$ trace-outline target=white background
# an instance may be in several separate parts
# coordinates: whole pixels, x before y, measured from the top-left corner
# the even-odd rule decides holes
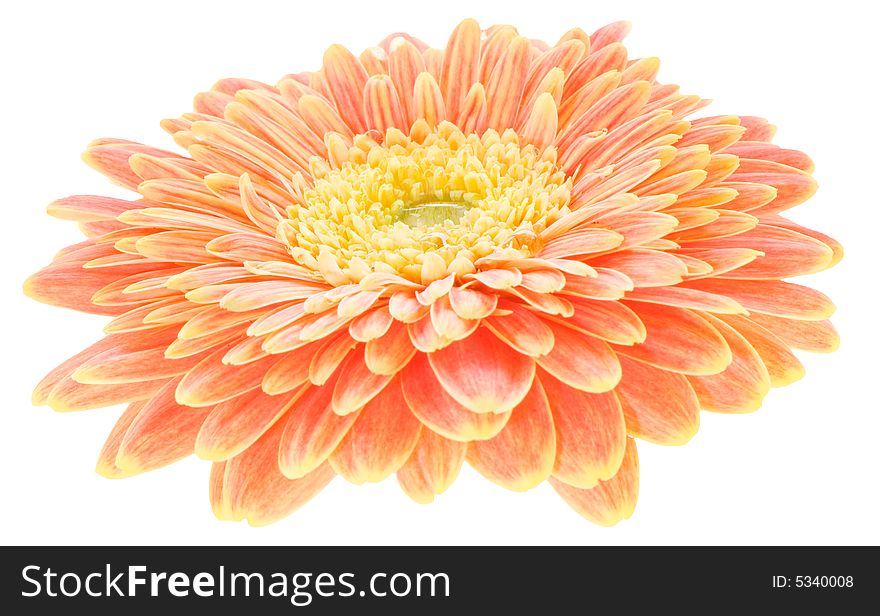
[[[6,7],[0,39],[3,197],[0,239],[3,326],[0,449],[3,488],[0,543],[15,544],[878,544],[878,327],[878,228],[877,21],[866,2],[626,2],[478,2],[408,0],[404,2],[151,2],[17,2]],[[844,341],[839,353],[803,357],[808,376],[788,388],[772,391],[760,412],[743,416],[704,415],[701,431],[686,447],[640,446],[643,488],[635,517],[610,530],[593,526],[568,509],[546,484],[526,494],[505,492],[466,468],[454,486],[429,507],[412,504],[392,480],[359,488],[338,479],[298,513],[266,529],[215,521],[207,502],[208,463],[192,459],[124,481],[108,481],[92,472],[96,456],[121,408],[64,414],[30,406],[30,390],[45,372],[99,337],[105,319],[41,305],[24,298],[19,287],[28,274],[49,262],[56,249],[79,240],[75,225],[47,217],[43,209],[52,199],[73,194],[122,194],[79,161],[80,152],[93,137],[121,137],[174,148],[157,121],[189,110],[193,95],[223,76],[249,77],[274,83],[284,73],[318,68],[324,47],[338,41],[358,53],[393,31],[406,30],[439,47],[457,22],[470,14],[483,24],[512,23],[525,35],[553,41],[573,25],[591,30],[620,18],[635,22],[627,42],[632,57],[657,55],[664,61],[659,78],[716,101],[706,112],[765,115],[780,127],[775,142],[808,152],[816,161],[819,195],[791,213],[796,221],[822,230],[845,243],[847,255],[840,267],[802,281],[830,294],[839,307],[835,320]]]

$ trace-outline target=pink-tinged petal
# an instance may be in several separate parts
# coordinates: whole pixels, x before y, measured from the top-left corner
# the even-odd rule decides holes
[[[205,263],[218,260],[214,256],[209,254],[205,248],[206,244],[218,237],[217,233],[185,230],[167,231],[148,235],[136,241],[135,246],[138,253],[144,257],[159,261],[187,263]]]
[[[769,123],[766,119],[754,116],[739,116],[740,125],[746,127],[746,131],[742,136],[742,140],[768,142],[772,139],[776,132],[776,126]]]
[[[425,355],[417,354],[401,374],[401,382],[403,393],[409,407],[413,413],[426,427],[444,437],[452,440],[466,442],[491,438],[500,432],[511,416],[511,412],[499,414],[495,413],[474,413],[458,403],[447,393],[437,380]]]
[[[511,290],[511,294],[523,301],[531,307],[547,315],[554,316],[559,315],[563,317],[568,317],[572,316],[574,312],[574,308],[570,301],[563,297],[557,294],[543,293],[537,293],[529,290],[523,287]]]
[[[663,445],[680,445],[689,441],[698,431],[700,423],[700,410],[699,401],[686,377],[680,374],[656,368],[624,357],[620,357],[623,375],[615,390],[622,407],[628,435]]]
[[[837,331],[828,320],[805,321],[756,313],[749,314],[749,319],[770,331],[785,343],[794,348],[813,352],[826,353],[833,352],[839,347],[840,341]]]
[[[732,210],[716,209],[718,216],[713,220],[699,226],[670,233],[667,238],[690,249],[692,243],[699,245],[710,239],[721,238],[738,235],[754,229],[759,223],[759,219],[749,213]]]
[[[550,73],[555,71],[559,73],[559,89],[557,102],[561,101],[562,87],[564,79],[587,52],[588,43],[575,39],[570,39],[552,47],[543,53],[531,63],[524,88],[519,119],[523,120],[523,114],[542,93],[550,93],[550,90],[541,88],[546,85],[546,78]]]
[[[482,475],[505,488],[517,491],[525,491],[538,485],[549,477],[553,469],[556,457],[556,438],[551,410],[541,384],[536,380],[527,396],[512,412],[511,417],[502,431],[491,439],[473,442],[468,446],[467,461]]]
[[[705,376],[689,376],[688,378],[699,399],[701,407],[705,410],[728,413],[742,413],[751,412],[759,408],[771,385],[769,374],[760,356],[744,336],[721,320],[710,315],[704,315],[725,339],[732,352],[733,359],[730,365],[720,374]]]
[[[446,118],[447,114],[446,107],[440,87],[430,72],[421,72],[416,79],[413,96],[414,115],[417,120],[422,119],[432,128],[436,126]]]
[[[68,378],[78,367],[87,362],[92,358],[110,350],[118,349],[130,352],[168,344],[175,338],[175,327],[164,327],[142,332],[112,334],[107,336],[66,360],[44,377],[34,389],[32,400],[35,405],[46,404],[51,391],[60,383]]]
[[[540,151],[553,144],[556,136],[558,120],[556,103],[551,93],[545,92],[538,96],[521,130],[521,136],[524,142],[534,144]]]
[[[128,429],[146,402],[142,401],[130,404],[114,425],[101,450],[96,466],[96,472],[106,478],[114,479],[127,477],[132,474],[120,469],[116,464],[116,458],[119,448]]]
[[[345,48],[339,45],[332,45],[324,54],[323,70],[341,116],[355,133],[362,133],[366,128],[363,112],[363,94],[365,85],[368,79],[368,74],[354,55]]]
[[[179,158],[178,154],[129,141],[116,139],[100,139],[92,142],[82,156],[83,160],[91,167],[117,183],[131,190],[135,190],[142,180],[134,173],[128,163],[128,159],[134,154],[141,153],[147,154],[161,158]]]
[[[524,272],[522,278],[521,287],[535,293],[545,294],[556,293],[562,290],[566,283],[566,278],[562,272],[556,269],[550,269],[544,270],[538,269]]]
[[[351,129],[343,120],[327,100],[323,97],[309,94],[301,97],[297,102],[297,110],[308,127],[317,134],[321,135],[331,132],[336,132],[349,137],[353,134]]]
[[[387,75],[374,75],[367,80],[364,91],[364,116],[369,127],[376,129],[383,133],[390,128],[402,127],[404,123],[404,111],[393,82]]]
[[[530,389],[535,373],[534,361],[529,357],[507,351],[507,346],[486,328],[478,328],[472,335],[449,346],[428,355],[428,360],[440,384],[456,401],[475,413],[489,413],[504,414],[521,402]]]
[[[423,283],[427,285],[425,290],[415,292],[415,297],[418,302],[426,306],[430,306],[435,302],[447,296],[449,292],[453,287],[455,279],[454,274],[450,274],[442,278],[436,278],[446,272],[445,263],[438,257],[432,253],[426,253],[425,261],[422,265],[421,278]],[[431,270],[435,270],[432,274]]]
[[[208,350],[214,350],[222,346],[232,351],[241,342],[246,338],[245,331],[247,326],[241,326],[228,329],[194,339],[178,339],[169,344],[164,353],[166,358],[177,360],[200,354]],[[222,359],[226,358],[225,354]]]
[[[77,195],[53,201],[47,208],[47,214],[60,219],[81,222],[87,222],[113,220],[121,213],[130,209],[142,207],[135,202],[101,196],[85,195]]]
[[[589,55],[582,59],[580,63],[574,67],[566,79],[563,100],[571,96],[595,79],[611,71],[624,71],[627,60],[627,50],[621,43],[612,43],[600,49],[591,49]],[[619,81],[615,81],[614,88]]]
[[[598,393],[611,391],[621,378],[621,370],[616,354],[606,342],[554,322],[547,322],[553,333],[555,342],[549,354],[534,359],[539,366],[560,381],[571,387],[585,392]]]
[[[332,375],[337,374],[337,370],[349,354],[355,347],[357,343],[350,338],[343,332],[329,338],[316,350],[309,367],[309,381],[315,385],[322,385],[328,381]]]
[[[833,255],[831,248],[817,240],[794,231],[764,224],[760,224],[752,230],[733,236],[699,242],[691,242],[688,247],[714,248],[745,247],[765,253],[751,262],[724,274],[724,278],[751,279],[776,279],[815,273],[831,266]]]
[[[736,301],[751,312],[759,312],[774,316],[801,320],[816,321],[826,319],[833,314],[835,307],[829,298],[823,294],[807,287],[782,281],[704,279],[683,283],[687,287],[726,296]]]
[[[836,240],[822,233],[802,226],[780,216],[762,216],[762,223],[790,230],[810,237],[820,242],[828,247],[832,251],[833,255],[831,261],[827,267],[835,266],[843,257],[844,253],[842,245]]]
[[[677,257],[689,264],[689,280],[699,277],[716,276],[743,266],[760,256],[761,252],[748,248],[692,248],[688,246],[674,251]],[[695,264],[699,267],[693,271],[692,268]]]
[[[228,348],[224,346],[204,358],[181,379],[177,387],[176,399],[180,404],[192,407],[210,406],[230,399],[259,387],[267,370],[279,360],[275,357],[267,357],[245,365],[228,365],[221,362]]]
[[[279,446],[278,461],[282,473],[289,478],[298,478],[306,475],[319,467],[329,456],[338,445],[358,417],[358,412],[342,415],[334,413],[332,407],[332,397],[337,380],[334,378],[321,387],[310,386],[296,401],[288,411],[286,421],[278,423],[285,425]]]
[[[212,306],[194,316],[183,325],[178,333],[178,338],[185,339],[193,339],[218,332],[245,323],[253,322],[257,317],[266,313],[262,310],[251,311],[242,313],[228,311],[218,306]]]
[[[730,315],[718,316],[745,338],[758,354],[767,369],[770,378],[771,386],[776,387],[787,385],[800,379],[805,373],[804,367],[790,349],[788,345],[770,331],[759,325],[751,319],[746,317]]]
[[[429,311],[429,306],[421,303],[416,297],[415,293],[408,291],[397,291],[390,297],[388,308],[392,317],[397,320],[406,323],[412,323],[421,319]]]
[[[729,178],[733,181],[761,183],[771,186],[777,190],[777,197],[768,204],[759,208],[762,214],[778,213],[804,202],[817,191],[817,183],[809,174],[787,165],[765,160],[740,159],[739,169]]]
[[[782,148],[776,145],[760,141],[746,141],[742,140],[724,149],[726,153],[733,154],[741,158],[768,160],[799,169],[810,174],[814,168],[813,162],[807,155],[800,151]]]
[[[380,306],[363,314],[353,320],[349,325],[349,333],[352,338],[360,342],[367,342],[379,338],[387,333],[394,320],[389,311],[387,306]]]
[[[621,464],[626,446],[626,426],[619,401],[613,392],[598,394],[587,393],[568,386],[543,372],[539,377],[552,411],[556,434],[556,460],[552,476],[573,486],[588,488],[595,486],[599,480],[606,480],[614,476]]]
[[[734,300],[724,295],[681,287],[661,287],[657,288],[642,288],[629,292],[625,297],[631,307],[643,302],[647,303],[693,309],[722,314],[743,314],[747,311]]]
[[[575,137],[598,130],[611,129],[633,118],[645,105],[650,98],[651,86],[648,82],[639,81],[619,87],[603,97],[598,101],[583,115],[571,123],[559,137],[559,147],[564,149],[570,145]]]
[[[240,197],[241,206],[246,216],[260,229],[269,234],[274,235],[279,222],[283,219],[281,213],[262,198],[255,188],[248,174],[244,174],[239,178],[238,190]],[[219,249],[215,245],[214,250]]]
[[[598,257],[590,260],[590,265],[596,267],[603,267],[616,270],[626,275],[636,287],[654,287],[672,285],[681,282],[688,272],[685,264],[673,255],[660,251],[640,249],[630,249]]]
[[[647,334],[645,327],[635,312],[619,301],[597,300],[575,298],[571,300],[575,308],[575,314],[560,322],[579,331],[587,333],[603,340],[617,344],[630,346],[644,341]]]
[[[107,268],[94,268],[84,269],[82,261],[64,258],[55,261],[29,277],[23,285],[24,293],[29,297],[42,303],[68,308],[83,312],[106,315],[116,315],[126,311],[125,306],[111,305],[100,305],[93,303],[92,299],[95,294],[117,281],[135,272],[151,271],[156,269],[156,265],[136,265]]]
[[[184,374],[196,365],[203,357],[195,356],[179,359],[166,359],[164,347],[152,349],[132,351],[116,347],[103,352],[92,357],[73,372],[72,378],[82,384],[119,384],[164,379]]]
[[[49,392],[45,403],[55,411],[64,412],[87,410],[120,404],[134,402],[150,398],[164,386],[167,381],[163,379],[132,383],[101,385],[80,384],[67,375],[55,384]]]
[[[169,382],[146,403],[128,428],[117,453],[116,466],[130,474],[148,471],[167,465],[193,453],[196,437],[201,426],[210,412],[212,408],[202,408],[196,409],[183,406],[176,402],[173,395],[180,379],[176,379]]]
[[[485,293],[481,291],[470,288],[453,287],[449,293],[449,300],[452,308],[458,316],[464,319],[472,319],[479,320],[487,317],[496,309],[498,302],[498,296],[493,293]]]
[[[483,83],[487,83],[493,71],[513,40],[518,37],[518,33],[515,27],[508,25],[493,25],[485,30],[482,39],[482,43],[480,57],[480,67],[478,77],[479,81]]]
[[[335,471],[349,481],[356,484],[381,481],[402,467],[413,452],[422,430],[422,424],[411,412],[403,396],[399,379],[387,387],[364,407],[349,431],[330,457],[330,462]]]
[[[395,321],[384,335],[369,341],[365,346],[364,360],[367,367],[372,373],[379,375],[393,375],[402,370],[417,352],[410,339],[406,324]]]
[[[257,440],[277,421],[284,416],[290,406],[305,389],[301,389],[289,395],[269,396],[258,388],[214,407],[199,430],[195,443],[195,452],[200,458],[213,461],[222,461],[238,455]]]
[[[475,319],[464,319],[455,312],[452,307],[449,298],[445,296],[440,298],[431,305],[430,312],[430,319],[433,326],[436,331],[441,337],[451,341],[460,340],[470,335],[479,326],[479,321]]]
[[[516,269],[499,268],[477,272],[472,277],[491,289],[503,290],[517,286],[522,283],[522,273]]]
[[[369,370],[364,358],[364,350],[362,346],[349,355],[340,367],[338,379],[332,397],[332,407],[334,412],[341,415],[353,413],[365,406],[385,389],[391,381],[394,375],[377,374]]]
[[[457,125],[465,135],[474,132],[481,134],[485,131],[487,124],[487,104],[485,89],[482,83],[477,82],[472,85],[460,107]]]
[[[716,374],[724,370],[732,361],[731,351],[724,338],[712,325],[692,311],[680,308],[649,304],[638,304],[634,302],[630,306],[638,315],[646,327],[647,336],[644,342],[631,347],[623,346],[615,346],[615,350],[619,353],[659,368],[685,374]]]
[[[321,344],[313,343],[283,354],[279,360],[266,371],[261,384],[263,391],[270,395],[276,395],[288,392],[308,382],[310,364],[315,354],[320,348]]]
[[[562,293],[588,299],[605,300],[616,300],[624,297],[625,293],[634,289],[633,283],[626,275],[611,269],[599,268],[595,277],[569,276]]]
[[[531,357],[537,357],[548,354],[554,346],[554,333],[545,320],[538,316],[534,312],[514,303],[503,303],[502,309],[507,310],[510,314],[489,317],[484,322],[487,328],[501,340],[507,344],[515,351]]]
[[[467,444],[445,438],[428,429],[422,429],[417,443],[409,459],[397,472],[398,483],[406,494],[416,502],[426,504],[432,502],[435,496],[444,492],[456,479],[465,457]]]
[[[388,60],[389,74],[396,88],[405,116],[405,125],[410,126],[415,119],[413,99],[412,101],[415,82],[419,74],[425,70],[424,62],[418,48],[403,38],[392,39],[389,48],[389,55]]]
[[[530,41],[523,37],[513,39],[491,74],[486,85],[486,96],[488,108],[487,126],[501,132],[515,123],[527,76],[527,72],[530,59]]]
[[[777,192],[774,187],[764,184],[753,182],[747,182],[727,181],[719,184],[718,188],[732,189],[737,191],[737,197],[723,204],[726,210],[746,212],[755,210],[771,202],[776,197]]]
[[[590,521],[603,526],[612,526],[623,519],[627,519],[632,515],[637,501],[639,488],[639,462],[634,439],[627,439],[626,452],[617,474],[606,481],[600,481],[595,487],[588,489],[580,489],[554,477],[549,480],[551,484],[564,501],[578,513]]]
[[[479,25],[472,19],[466,19],[459,24],[452,33],[447,44],[443,59],[440,82],[440,86],[450,118],[457,118],[460,107],[472,84],[476,82],[478,78],[480,51],[480,39],[481,33]]]
[[[226,461],[212,463],[209,478],[209,501],[211,505],[212,511],[219,520],[228,520],[232,519],[232,513],[229,507],[229,503],[224,497],[224,489],[226,466]]]
[[[435,329],[429,316],[424,316],[420,320],[405,325],[408,336],[412,345],[419,351],[426,353],[433,352],[443,347],[449,341],[442,339]]]
[[[283,422],[278,422],[257,441],[242,453],[226,462],[224,476],[221,486],[222,503],[214,508],[214,512],[222,519],[240,520],[245,519],[253,526],[267,525],[288,515],[309,501],[334,478],[335,474],[328,464],[320,464],[312,471],[294,479],[289,479],[280,472],[278,462],[279,448],[283,446],[282,437],[284,426]]]
[[[600,28],[590,35],[590,47],[592,54],[611,44],[620,42],[628,35],[631,30],[632,26],[631,22],[623,20],[611,23]]]

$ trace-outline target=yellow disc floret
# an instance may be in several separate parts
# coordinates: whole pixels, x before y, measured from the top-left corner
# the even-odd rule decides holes
[[[526,258],[538,251],[537,238],[541,231],[568,211],[570,181],[556,165],[556,151],[552,148],[541,151],[531,145],[522,145],[514,130],[466,135],[446,121],[435,129],[412,137],[390,128],[380,143],[365,134],[356,137],[340,162],[338,152],[333,165],[322,159],[312,162],[314,187],[304,191],[305,203],[288,208],[289,219],[281,223],[278,236],[289,245],[292,257],[302,264],[323,264],[339,270],[353,282],[373,271],[395,273],[414,281],[424,283],[453,273],[460,276],[474,271],[474,261],[502,249],[515,249]]]

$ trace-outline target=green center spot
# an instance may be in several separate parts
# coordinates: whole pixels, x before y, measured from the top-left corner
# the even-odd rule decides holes
[[[398,215],[399,220],[410,227],[426,227],[443,224],[447,220],[453,223],[457,223],[469,208],[465,205],[454,203],[421,203],[401,208]]]

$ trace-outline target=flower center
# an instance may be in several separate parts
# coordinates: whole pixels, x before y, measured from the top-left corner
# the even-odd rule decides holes
[[[344,160],[331,165],[325,160],[313,161],[314,186],[305,192],[305,203],[288,208],[288,218],[279,225],[279,237],[286,242],[296,262],[322,269],[338,267],[352,282],[371,272],[392,272],[423,284],[453,273],[459,276],[475,271],[474,261],[501,250],[515,250],[518,256],[532,256],[539,250],[537,234],[568,211],[571,181],[556,165],[555,148],[540,151],[531,145],[521,145],[514,130],[466,135],[446,121],[435,130],[412,137],[390,128],[380,144],[367,135],[357,135]]]

